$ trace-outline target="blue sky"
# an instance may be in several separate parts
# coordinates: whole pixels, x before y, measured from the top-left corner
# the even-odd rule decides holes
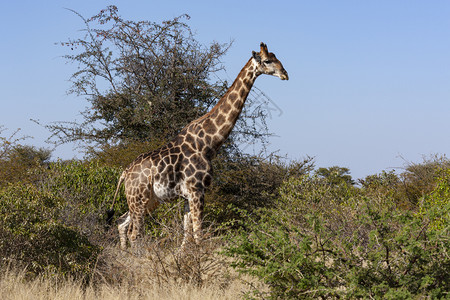
[[[161,21],[186,13],[192,17],[188,22],[202,43],[234,41],[233,46],[223,60],[226,70],[222,78],[231,82],[262,40],[283,63],[290,76],[290,81],[282,81],[273,77],[261,76],[256,83],[281,110],[281,114],[274,114],[269,121],[270,130],[278,136],[271,139],[269,149],[278,150],[292,159],[300,159],[308,155],[315,157],[316,165],[322,167],[337,165],[350,168],[353,178],[359,178],[393,168],[400,169],[406,161],[421,162],[422,156],[437,153],[450,155],[450,1],[393,1],[233,1],[2,1],[0,5],[0,23],[2,30],[0,49],[0,80],[2,89],[0,123],[11,130],[22,128],[22,134],[35,137],[26,142],[32,145],[50,147],[44,143],[50,133],[29,120],[36,119],[45,124],[55,121],[81,121],[80,111],[88,104],[82,99],[65,93],[71,84],[67,81],[77,66],[67,65],[62,57],[69,49],[54,44],[80,35],[83,24],[78,17],[63,8],[70,8],[89,18],[111,3],[117,5],[122,16],[127,19]],[[54,155],[63,158],[82,157],[69,145],[56,148]]]

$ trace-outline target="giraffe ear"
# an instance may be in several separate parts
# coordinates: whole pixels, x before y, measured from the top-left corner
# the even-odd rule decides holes
[[[261,63],[261,56],[257,53],[254,51],[252,51],[252,57],[259,63]]]
[[[265,43],[261,42],[260,47],[262,56],[263,55],[267,55],[268,53],[268,49],[266,44]]]

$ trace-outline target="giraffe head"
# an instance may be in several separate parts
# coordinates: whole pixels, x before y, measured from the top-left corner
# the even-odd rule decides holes
[[[260,52],[253,51],[252,54],[253,59],[256,64],[257,70],[258,73],[271,75],[279,77],[282,80],[287,80],[289,79],[287,71],[284,68],[282,64],[276,57],[272,52],[268,52],[267,45],[261,42],[260,47]]]

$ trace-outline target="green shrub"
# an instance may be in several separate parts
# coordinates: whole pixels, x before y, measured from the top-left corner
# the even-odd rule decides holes
[[[3,260],[14,260],[27,267],[28,271],[34,274],[45,272],[55,272],[76,277],[86,277],[93,266],[100,248],[91,244],[77,229],[64,224],[61,220],[61,212],[62,202],[51,193],[47,191],[41,190],[30,184],[21,185],[17,184],[8,186],[0,191],[0,252]]]
[[[69,202],[76,202],[79,210],[82,214],[86,214],[94,212],[98,213],[98,218],[103,218],[104,212],[110,205],[115,192],[118,180],[123,170],[120,168],[108,167],[103,165],[96,161],[80,162],[82,161],[73,161],[69,162],[58,162],[51,165],[45,182],[47,188],[57,193],[61,198],[65,198]],[[120,201],[117,204],[119,210],[126,210],[126,202]]]
[[[4,151],[0,157],[0,188],[6,186],[10,183],[23,182],[32,182],[39,179],[33,171],[36,168],[47,166],[51,155],[51,151],[43,148],[37,148],[32,146],[18,145],[13,145],[6,149],[2,149],[1,140],[0,138],[0,152]]]
[[[267,284],[270,290],[267,294],[261,291],[255,290],[255,295],[277,299],[306,299],[343,297],[351,299],[356,298],[386,298],[404,299],[429,296],[438,298],[448,296],[449,290],[448,274],[450,269],[448,231],[448,206],[438,205],[429,210],[424,210],[423,217],[417,217],[414,211],[400,209],[395,199],[376,197],[372,198],[364,194],[365,190],[358,190],[346,184],[338,185],[330,184],[323,178],[303,176],[299,178],[291,178],[281,187],[278,205],[274,208],[261,210],[258,214],[241,213],[242,228],[237,235],[230,237],[230,244],[224,253],[235,258],[234,266],[241,272],[255,276]],[[438,213],[447,226],[433,227],[429,220]]]
[[[436,154],[423,158],[423,162],[419,163],[407,163],[405,170],[400,176],[402,180],[402,185],[400,188],[408,202],[414,205],[418,205],[419,201],[426,195],[430,193],[435,188],[436,180],[439,175],[439,170],[444,169],[450,169],[450,160],[445,156],[441,156]]]
[[[105,211],[109,207],[116,188],[121,169],[103,166],[95,161],[85,162],[75,161],[61,162],[49,163],[46,167],[38,166],[29,170],[35,180],[31,182],[20,182],[12,183],[0,190],[0,232],[2,236],[0,240],[0,252],[5,259],[13,259],[27,266],[32,273],[40,273],[50,271],[84,277],[88,275],[102,245],[109,242],[110,235],[105,234]],[[118,201],[116,208],[120,211],[126,210],[126,201]]]
[[[442,169],[438,170],[438,176],[436,180],[436,184],[434,189],[430,193],[424,197],[420,203],[419,210],[417,216],[430,224],[430,229],[443,229],[447,226],[448,228],[448,223],[450,211],[449,209],[450,205],[450,168],[446,169]]]
[[[448,229],[438,230],[432,230],[429,223],[417,218],[412,211],[397,210],[393,207],[388,207],[381,209],[375,209],[368,199],[365,209],[357,219],[357,223],[369,227],[368,237],[369,243],[364,247],[359,247],[359,255],[366,264],[358,268],[354,268],[348,273],[347,280],[350,288],[348,295],[352,297],[370,295],[377,298],[384,298],[409,299],[415,297],[431,296],[440,298],[448,295],[449,289],[448,273],[450,266],[450,260],[446,254],[450,248],[448,240]]]
[[[398,203],[402,203],[406,201],[405,196],[403,190],[403,184],[401,178],[396,174],[394,170],[388,171],[390,172],[383,171],[379,174],[371,175],[368,176],[364,179],[360,179],[359,182],[362,188],[361,189],[366,196],[376,200],[382,201],[382,199],[390,199]]]
[[[324,168],[322,167],[315,171],[315,174],[319,176],[320,177],[327,179],[331,184],[335,184],[338,185],[344,183],[348,184],[349,185],[355,185],[355,182],[350,175],[350,171],[348,168],[336,166],[333,166],[328,168]]]
[[[126,143],[122,143],[118,145],[114,145],[104,144],[100,146],[100,149],[89,149],[88,154],[89,159],[97,162],[104,166],[126,168],[132,162],[141,154],[151,150],[156,149],[161,146],[167,143],[167,141],[162,139],[158,139],[155,137],[148,141],[129,141]]]
[[[382,173],[368,176],[364,179],[360,179],[359,181],[365,194],[370,197],[379,199],[388,198],[392,199],[401,207],[405,209],[416,209],[420,204],[421,199],[435,188],[440,170],[450,169],[450,160],[444,156],[434,155],[428,158],[424,158],[422,163],[414,163],[408,162],[402,173],[398,174],[393,170],[387,172],[382,170]]]
[[[337,292],[329,288],[334,282],[338,283],[339,279],[336,275],[336,271],[325,263],[322,252],[318,251],[317,241],[297,226],[292,226],[277,216],[273,215],[271,211],[265,211],[257,217],[258,222],[253,223],[247,222],[232,239],[232,243],[225,251],[226,255],[234,257],[232,264],[239,272],[248,274],[256,277],[263,281],[270,289],[269,293],[255,289],[252,293],[259,298],[281,299],[312,298],[337,296]],[[243,213],[242,217],[251,220],[254,216]]]
[[[302,161],[286,163],[283,159],[274,155],[272,155],[267,158],[263,158],[258,156],[243,156],[238,159],[222,158],[215,159],[213,162],[214,178],[211,186],[207,191],[205,199],[206,204],[205,209],[206,220],[215,222],[217,224],[225,226],[228,230],[230,225],[234,226],[237,225],[236,220],[240,217],[236,213],[236,209],[242,209],[251,212],[262,207],[272,207],[279,195],[279,188],[285,180],[291,176],[299,176],[307,173],[313,169],[313,160],[309,156]]]

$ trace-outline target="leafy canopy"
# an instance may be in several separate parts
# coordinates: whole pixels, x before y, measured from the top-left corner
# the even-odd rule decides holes
[[[185,22],[190,16],[184,15],[159,23],[148,21],[125,20],[119,14],[116,6],[109,6],[98,14],[88,19],[81,17],[85,24],[84,37],[60,43],[70,48],[73,53],[63,56],[67,61],[78,65],[78,69],[71,77],[72,87],[68,92],[86,98],[90,104],[82,113],[84,122],[57,122],[46,126],[52,134],[50,141],[59,144],[75,142],[85,146],[112,145],[126,144],[137,141],[164,141],[178,133],[186,124],[207,112],[226,91],[227,83],[220,80],[211,80],[212,75],[223,68],[219,59],[227,52],[231,44],[221,44],[214,42],[207,47],[197,41],[189,26]],[[243,114],[243,121],[238,122],[236,130],[245,140],[262,139],[267,135],[267,127],[255,124],[265,124],[262,108],[258,107],[251,112]]]

